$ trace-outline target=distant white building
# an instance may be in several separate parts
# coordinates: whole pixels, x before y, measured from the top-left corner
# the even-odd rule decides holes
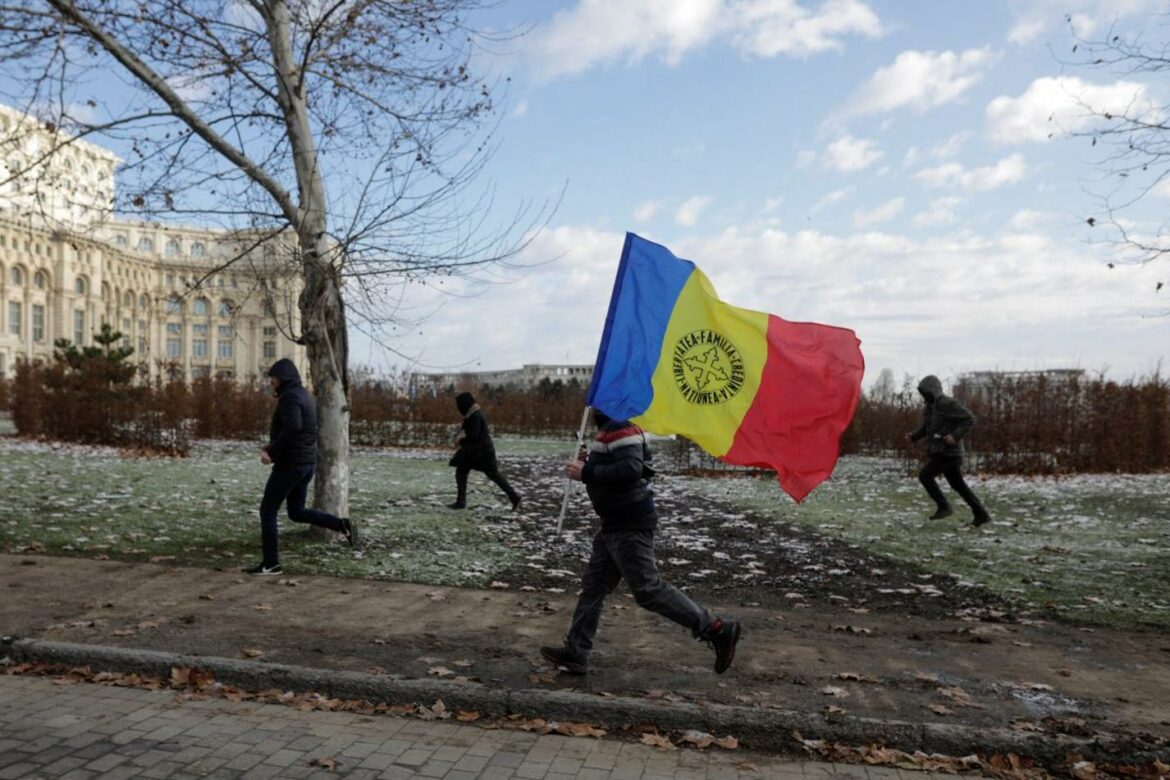
[[[92,335],[104,322],[123,335],[123,345],[135,349],[132,360],[145,362],[153,376],[162,370],[185,379],[215,376],[244,377],[260,375],[279,357],[291,357],[304,369],[305,350],[281,335],[299,332],[299,277],[278,271],[273,252],[284,250],[274,241],[225,268],[226,261],[242,252],[249,234],[122,220],[113,217],[116,166],[121,162],[113,153],[93,144],[64,136],[19,112],[0,105],[0,379],[11,375],[16,361],[51,359],[55,339],[66,339],[80,346],[92,344]]]
[[[1085,369],[1046,369],[1030,371],[978,371],[960,375],[954,386],[954,394],[965,400],[989,400],[998,388],[1009,383],[1043,380],[1051,387],[1065,387],[1081,382],[1086,374]]]
[[[568,384],[574,381],[584,388],[591,382],[594,368],[593,364],[524,364],[521,368],[491,371],[427,373],[413,373],[410,379],[410,392],[412,396],[428,392],[433,393],[442,392],[449,388],[461,391],[471,387],[493,386],[526,389],[538,386],[544,381]]]

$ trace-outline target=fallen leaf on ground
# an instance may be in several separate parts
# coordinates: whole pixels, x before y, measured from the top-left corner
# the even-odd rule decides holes
[[[119,629],[112,632],[112,635],[118,637],[131,636],[136,635],[137,631],[131,628],[126,628],[124,629]]]
[[[475,711],[457,710],[455,717],[456,720],[462,722],[472,722],[480,719],[481,716],[479,712]]]
[[[585,736],[600,738],[605,736],[607,732],[604,730],[585,723],[580,723],[567,722],[563,723],[557,723],[553,726],[552,731],[566,736],[576,736],[580,737]]]
[[[867,635],[872,633],[871,629],[862,627],[853,626],[853,625],[840,624],[838,625],[833,625],[831,630],[857,634],[863,634]]]
[[[256,658],[264,656],[264,651],[259,649],[251,648],[243,648],[241,651],[244,656],[250,658]]]
[[[848,691],[843,688],[835,686],[825,686],[820,689],[820,692],[825,695],[844,698],[849,696]]]
[[[558,672],[540,672],[538,673],[532,673],[528,675],[529,681],[534,684],[545,684],[554,682]]]
[[[871,683],[877,683],[879,679],[871,675],[853,672],[841,672],[836,675],[837,679],[849,681],[853,681]]]
[[[307,763],[311,766],[320,767],[329,770],[336,770],[336,761],[331,757],[321,757],[313,759]]]
[[[668,738],[660,735],[647,733],[640,736],[640,743],[665,750],[673,750],[677,748]]]
[[[272,605],[268,603],[259,603],[253,606],[254,610],[267,611],[273,609]]]
[[[429,599],[433,601],[445,601],[447,598],[447,594],[442,591],[431,591],[426,594]]]
[[[954,711],[944,705],[935,703],[930,705],[930,709],[936,714],[941,715],[952,715]]]
[[[428,669],[428,674],[439,677],[453,676],[455,673],[451,670],[442,666],[435,666]]]

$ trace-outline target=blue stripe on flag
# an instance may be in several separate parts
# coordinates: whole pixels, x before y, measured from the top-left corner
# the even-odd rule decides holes
[[[663,339],[679,294],[695,267],[693,263],[676,258],[666,247],[648,241],[627,232],[586,404],[602,411],[613,419],[628,419],[644,412],[653,400],[652,378],[661,356]]]

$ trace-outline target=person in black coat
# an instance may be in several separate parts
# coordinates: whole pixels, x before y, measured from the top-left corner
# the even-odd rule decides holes
[[[505,492],[515,510],[522,500],[520,496],[500,473],[493,443],[484,413],[470,393],[464,391],[456,396],[456,406],[463,419],[460,427],[461,433],[457,441],[458,448],[448,464],[456,469],[457,498],[448,508],[461,509],[466,508],[466,493],[468,476],[471,470],[481,471]]]
[[[928,440],[929,460],[919,474],[919,480],[936,504],[937,510],[929,519],[941,519],[953,515],[953,509],[937,483],[938,476],[943,475],[949,484],[964,500],[972,510],[974,527],[990,522],[991,517],[978,498],[966,483],[961,472],[963,453],[962,441],[974,427],[976,417],[960,401],[943,393],[941,381],[935,376],[929,374],[920,381],[917,389],[925,402],[922,426],[905,437],[912,443],[924,438]]]
[[[315,472],[317,441],[317,419],[315,402],[303,384],[295,364],[290,359],[280,359],[268,370],[269,383],[279,399],[270,424],[269,442],[262,449],[260,459],[262,464],[273,466],[266,484],[260,508],[263,559],[259,565],[243,570],[250,575],[273,575],[282,573],[278,542],[278,512],[282,503],[287,503],[288,516],[292,521],[320,526],[345,535],[352,547],[356,542],[355,530],[349,518],[342,518],[306,507],[307,490]]]

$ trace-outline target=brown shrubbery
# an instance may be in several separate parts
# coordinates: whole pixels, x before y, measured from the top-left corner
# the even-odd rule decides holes
[[[1170,382],[1159,375],[1121,383],[1098,378],[1052,381],[1041,375],[1006,375],[960,397],[979,419],[967,443],[972,471],[1043,475],[1094,472],[1144,473],[1170,469]],[[265,384],[258,379],[246,382],[224,379],[144,384],[131,381],[135,368],[95,353],[86,360],[76,353],[43,367],[20,363],[7,391],[14,422],[20,435],[127,447],[184,455],[192,437],[259,439],[265,437],[274,402]],[[350,385],[351,440],[355,445],[431,447],[449,447],[459,418],[453,403],[455,388],[411,398],[367,372],[356,374]],[[576,383],[545,382],[532,389],[467,386],[484,408],[495,433],[573,438],[580,421],[586,389]],[[863,397],[842,442],[843,453],[901,457],[910,469],[923,456],[922,446],[908,447],[901,438],[920,424],[922,402],[909,379],[899,390],[889,384]],[[676,447],[660,447],[660,464],[677,470],[722,468],[719,463],[684,441]]]

